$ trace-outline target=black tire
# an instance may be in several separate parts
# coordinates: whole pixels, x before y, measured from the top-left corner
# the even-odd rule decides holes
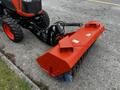
[[[17,43],[23,40],[23,36],[24,38],[22,30],[19,24],[17,24],[17,23],[14,19],[10,18],[5,18],[4,20],[3,18],[2,24],[3,30],[10,40]],[[8,28],[9,27],[10,28],[10,32],[13,34],[14,38],[15,39],[11,39],[7,34],[5,31],[4,25],[6,24]]]
[[[46,11],[42,11],[44,12],[40,14],[39,17],[40,17],[37,21],[37,23],[35,22],[40,28],[47,29],[45,28],[49,27],[50,21],[50,19],[47,12]]]

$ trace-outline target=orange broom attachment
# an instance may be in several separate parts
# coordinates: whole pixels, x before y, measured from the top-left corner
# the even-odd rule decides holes
[[[96,40],[102,33],[105,29],[103,25],[100,23],[95,21],[92,21],[88,22],[76,31],[77,32],[66,34],[64,38],[59,41],[58,45],[57,45],[48,51],[43,55],[38,58],[37,60],[38,64],[42,67],[42,69],[48,73],[50,75],[54,77],[58,76],[70,71],[77,63],[84,54]]]

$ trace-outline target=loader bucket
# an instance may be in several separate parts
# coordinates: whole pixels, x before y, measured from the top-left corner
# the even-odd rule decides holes
[[[82,56],[96,40],[102,33],[103,32],[105,28],[104,27],[101,23],[94,21],[90,21],[88,22],[76,31],[76,32],[65,35],[65,37],[59,41],[58,45],[57,45],[51,49],[47,51],[44,55],[40,56],[37,60],[38,63],[44,71],[45,71],[50,75],[54,77],[59,76],[65,73],[70,71],[76,64],[80,59]]]

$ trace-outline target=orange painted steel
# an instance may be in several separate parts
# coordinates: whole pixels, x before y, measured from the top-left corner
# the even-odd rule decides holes
[[[65,35],[65,37],[61,40],[59,41],[58,45],[57,45],[48,51],[43,55],[38,58],[37,61],[44,71],[45,71],[50,75],[54,77],[58,76],[70,71],[77,63],[80,59],[82,56],[96,40],[102,33],[105,29],[103,25],[101,23],[94,21],[90,21],[85,24],[85,25],[80,28],[75,32],[69,35],[70,34]]]

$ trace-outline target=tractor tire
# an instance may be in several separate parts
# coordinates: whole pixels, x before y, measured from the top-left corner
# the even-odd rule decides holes
[[[24,38],[22,30],[19,24],[17,24],[17,23],[14,19],[10,18],[5,18],[4,20],[3,18],[2,24],[3,30],[7,36],[10,40],[17,43],[23,40],[23,36]]]
[[[44,12],[40,14],[38,23],[37,24],[40,28],[44,29],[48,28],[50,23],[50,19],[47,12],[46,11],[42,11]]]

